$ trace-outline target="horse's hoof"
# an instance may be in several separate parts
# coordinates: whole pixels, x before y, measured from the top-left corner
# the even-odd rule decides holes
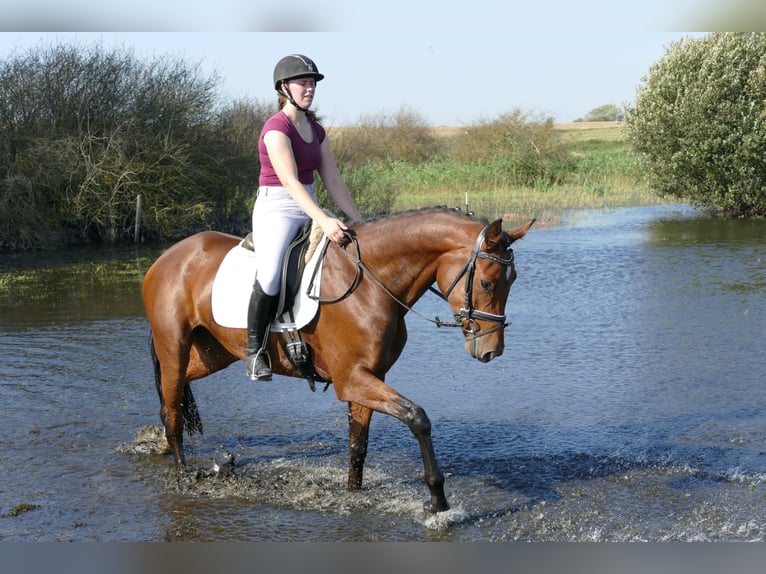
[[[431,500],[423,503],[423,507],[425,512],[429,514],[435,514],[439,512],[443,512],[449,510],[449,505],[446,501],[437,501]]]

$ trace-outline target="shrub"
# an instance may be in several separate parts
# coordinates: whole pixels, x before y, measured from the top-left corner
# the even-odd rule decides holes
[[[105,51],[99,47],[42,46],[0,64],[0,165],[4,177],[3,202],[11,201],[22,190],[32,202],[27,209],[45,212],[50,229],[76,236],[113,241],[131,235],[137,195],[144,195],[146,233],[152,237],[191,226],[202,226],[215,204],[204,194],[205,168],[194,161],[192,144],[211,117],[215,79],[200,76],[195,68],[165,57],[146,64],[136,60],[128,50]],[[12,244],[25,234],[26,220],[22,217],[7,223],[0,244]]]
[[[216,208],[209,221],[211,226],[217,229],[233,233],[244,234],[250,230],[252,205],[255,199],[260,169],[258,150],[258,143],[261,130],[266,121],[276,110],[276,101],[269,103],[257,100],[238,100],[226,105],[218,114],[202,142],[196,147],[210,159],[204,161],[209,165],[213,178],[208,184],[206,195],[212,199]]]
[[[388,176],[397,164],[417,165],[440,154],[441,145],[421,115],[402,107],[395,115],[382,114],[375,116],[362,117],[354,127],[329,129],[333,154],[360,211],[367,217],[384,215],[390,211],[401,188]],[[320,178],[316,186],[317,199],[324,206],[334,209]]]
[[[558,164],[566,159],[566,154],[551,118],[537,118],[516,108],[512,113],[501,114],[497,119],[483,122],[468,127],[460,134],[453,150],[453,156],[459,161],[488,167],[495,171],[498,177],[505,180],[506,185],[533,185],[554,183],[559,180],[561,174]]]
[[[766,216],[766,33],[715,33],[701,38],[686,38],[669,46],[661,60],[652,66],[639,89],[634,106],[626,108],[626,127],[628,139],[641,159],[649,189],[661,195],[674,196],[698,206],[719,210],[734,216]]]
[[[136,197],[143,196],[142,237],[150,239],[171,239],[214,226],[237,232],[248,229],[259,169],[257,143],[261,127],[272,110],[257,102],[234,102],[217,110],[215,89],[218,77],[200,75],[198,67],[165,56],[144,63],[125,50],[106,51],[100,47],[44,45],[0,62],[0,207],[4,207],[0,235],[0,247],[37,247],[54,237],[114,241],[133,237]]]
[[[403,107],[394,115],[381,114],[376,116],[362,116],[354,127],[331,130],[333,152],[339,165],[352,169],[371,161],[394,161],[399,160],[415,164],[426,160],[440,151],[440,146],[426,122],[420,115]]]

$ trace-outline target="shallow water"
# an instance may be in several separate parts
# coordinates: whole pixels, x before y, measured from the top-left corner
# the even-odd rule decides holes
[[[35,296],[0,305],[0,397],[4,411],[0,421],[0,536],[6,541],[278,540],[283,541],[766,540],[766,361],[763,350],[766,339],[766,225],[762,222],[711,220],[681,206],[575,213],[561,228],[533,229],[515,248],[519,277],[509,297],[505,355],[486,365],[470,360],[458,334],[410,315],[408,345],[386,381],[427,410],[453,510],[435,517],[424,516],[421,505],[427,497],[417,443],[401,423],[383,415],[374,416],[363,491],[346,493],[346,408],[329,391],[312,393],[304,381],[279,377],[258,385],[245,380],[239,364],[193,385],[206,433],[185,439],[191,472],[178,476],[169,457],[155,452],[159,419],[139,284],[104,285],[67,275],[67,261],[83,254],[57,254],[60,265]],[[152,253],[101,250],[85,253],[89,259],[116,257],[141,268]],[[445,315],[446,304],[427,294],[416,307],[426,316]],[[41,264],[38,258],[4,258],[0,272]],[[235,456],[233,472],[213,470],[227,452]]]

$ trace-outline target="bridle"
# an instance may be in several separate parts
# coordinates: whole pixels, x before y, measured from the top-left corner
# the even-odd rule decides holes
[[[484,227],[475,242],[470,256],[444,293],[430,285],[428,289],[446,301],[462,277],[466,275],[465,294],[465,305],[453,315],[456,322],[444,322],[437,316],[433,320],[421,314],[408,305],[397,298],[374,274],[362,261],[358,242],[353,232],[346,231],[347,244],[354,243],[356,250],[356,255],[351,254],[344,246],[341,251],[354,260],[357,266],[357,273],[354,280],[344,294],[339,297],[330,299],[317,298],[320,302],[329,303],[336,302],[344,299],[352,293],[358,283],[361,270],[395,301],[402,307],[435,324],[439,327],[462,327],[467,334],[473,335],[471,341],[505,328],[509,325],[506,319],[506,315],[498,315],[474,309],[472,301],[473,297],[473,280],[475,272],[477,259],[481,258],[489,260],[506,267],[513,265],[514,261],[513,250],[508,246],[509,258],[505,259],[481,251],[489,227]],[[480,330],[477,320],[482,320],[497,323],[497,325],[485,331]],[[470,327],[465,328],[466,321]]]
[[[484,242],[488,227],[484,227],[476,240],[470,257],[464,265],[443,294],[432,286],[428,288],[446,301],[461,278],[466,275],[465,290],[465,305],[454,314],[455,324],[450,326],[458,326],[463,327],[466,321],[471,327],[464,328],[464,332],[473,335],[473,340],[499,330],[506,328],[509,324],[506,320],[506,315],[498,315],[474,309],[472,301],[473,297],[473,281],[477,258],[487,259],[503,266],[511,266],[514,262],[513,250],[508,248],[509,255],[508,259],[503,259],[480,250]],[[498,323],[494,327],[486,331],[480,331],[476,319]]]

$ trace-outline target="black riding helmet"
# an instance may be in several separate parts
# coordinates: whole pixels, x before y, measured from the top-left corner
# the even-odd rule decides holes
[[[275,89],[281,93],[280,84],[284,81],[304,77],[313,77],[317,82],[323,79],[324,75],[319,72],[315,63],[309,58],[303,55],[297,54],[292,54],[283,58],[276,64],[273,76]]]

